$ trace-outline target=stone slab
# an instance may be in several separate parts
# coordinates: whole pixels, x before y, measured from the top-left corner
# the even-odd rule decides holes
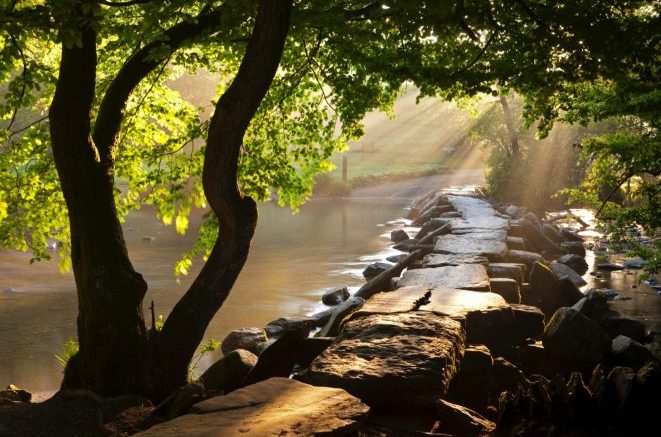
[[[448,254],[437,254],[434,253],[426,255],[423,259],[423,267],[431,267],[454,266],[465,264],[481,264],[486,266],[490,263],[486,257],[459,254],[458,255]]]
[[[136,435],[138,436],[179,437],[183,436],[202,437],[220,437],[240,435],[251,436],[272,436],[295,435],[303,436],[320,435],[336,435],[353,434],[357,431],[363,418],[367,415],[369,408],[359,400],[342,389],[310,386],[301,382],[284,378],[272,378],[235,391],[227,395],[215,397],[196,404],[192,408],[192,413],[155,426]]]
[[[313,361],[309,368],[301,377],[303,381],[316,385],[343,388],[372,407],[401,411],[432,407],[447,391],[451,379],[458,370],[464,349],[465,333],[463,326],[459,321],[427,311],[413,311],[405,313],[368,315],[347,322],[335,342]]]
[[[443,235],[437,238],[434,248],[434,253],[460,255],[481,256],[485,256],[491,261],[498,261],[502,259],[507,252],[507,246],[504,240],[490,238],[488,234],[478,234],[473,233],[459,235],[451,234]]]
[[[458,266],[449,266],[408,270],[401,277],[398,283],[398,287],[415,286],[423,288],[437,288],[441,287],[472,290],[479,291],[490,291],[489,279],[485,265],[480,264],[467,264]]]

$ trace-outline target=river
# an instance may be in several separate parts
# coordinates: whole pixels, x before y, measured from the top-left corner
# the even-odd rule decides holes
[[[205,338],[222,339],[231,330],[242,327],[261,326],[278,317],[308,314],[323,307],[319,299],[324,288],[338,285],[357,286],[364,282],[359,273],[374,258],[382,259],[387,253],[389,240],[385,231],[378,225],[406,214],[407,200],[399,198],[379,202],[357,201],[315,200],[302,207],[300,213],[293,215],[289,209],[281,208],[271,202],[259,205],[259,221],[247,263],[231,294],[208,328]],[[12,383],[31,391],[47,391],[57,389],[63,370],[54,355],[59,353],[65,340],[75,337],[76,299],[72,273],[61,274],[54,263],[43,262],[29,265],[29,254],[4,251],[0,255],[0,387]],[[197,271],[179,281],[174,277],[174,264],[182,252],[190,248],[195,236],[195,231],[181,237],[170,227],[163,226],[149,209],[131,213],[124,227],[129,250],[136,269],[143,274],[150,286],[145,301],[145,315],[152,299],[155,303],[156,314],[167,314],[187,288]],[[198,370],[210,365],[217,354],[203,357]],[[199,216],[192,219],[193,228],[199,222]]]

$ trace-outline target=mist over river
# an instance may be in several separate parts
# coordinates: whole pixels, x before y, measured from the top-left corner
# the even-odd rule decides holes
[[[376,202],[359,201],[317,200],[309,202],[294,216],[289,209],[279,207],[272,202],[260,204],[258,225],[247,263],[229,297],[206,331],[205,339],[213,338],[221,340],[231,330],[242,327],[261,326],[278,317],[303,315],[321,308],[321,292],[324,288],[339,285],[356,286],[365,282],[359,273],[374,257],[382,258],[389,241],[381,224],[405,215],[408,200],[400,198]],[[29,263],[30,255],[19,252],[1,251],[0,260],[0,386],[4,387],[11,383],[35,392],[58,389],[63,370],[54,355],[60,354],[63,342],[76,336],[76,300],[73,274],[60,274],[55,262]],[[190,284],[201,265],[198,260],[189,276],[177,281],[174,275],[174,264],[181,254],[191,247],[201,218],[199,214],[191,218],[191,230],[184,236],[177,235],[174,228],[164,226],[148,208],[130,214],[124,226],[127,243],[135,268],[148,280],[149,290],[144,302],[145,316],[149,324],[149,304],[154,300],[156,314],[166,315]],[[199,370],[203,370],[219,356],[220,352],[215,356],[207,356],[201,361]]]

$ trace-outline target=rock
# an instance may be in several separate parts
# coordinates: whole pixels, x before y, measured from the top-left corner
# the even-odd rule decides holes
[[[483,345],[473,345],[466,348],[459,372],[454,377],[451,381],[448,391],[444,399],[454,403],[466,406],[477,411],[486,411],[489,404],[490,396],[490,392],[494,383],[492,370],[493,364],[493,359],[488,348]]]
[[[490,286],[491,292],[501,295],[505,300],[507,302],[512,304],[517,304],[521,303],[521,296],[519,288],[519,284],[516,280],[508,278],[490,278]]]
[[[544,323],[545,317],[543,312],[538,308],[534,306],[512,304],[510,306],[513,312],[514,318],[514,331],[519,334],[523,338],[535,338],[542,335],[544,330]]]
[[[330,315],[327,322],[321,330],[315,335],[319,337],[331,337],[337,335],[340,324],[346,317],[363,306],[366,300],[355,296],[348,299],[344,302],[333,309],[333,311]]]
[[[204,399],[205,392],[203,383],[198,382],[193,382],[187,384],[178,390],[171,403],[168,410],[168,417],[171,419],[179,416],[183,414],[194,404]]]
[[[647,261],[642,259],[643,258],[626,258],[623,263],[623,267],[626,269],[642,269],[647,263]]]
[[[441,399],[436,403],[436,409],[438,416],[441,420],[441,425],[438,431],[447,434],[451,434],[459,436],[474,437],[491,436],[496,427],[495,424],[474,411],[460,405],[451,403]]]
[[[420,226],[428,221],[433,218],[438,217],[443,213],[448,212],[453,210],[452,206],[446,205],[439,205],[441,206],[436,206],[425,211],[411,223],[415,226]]]
[[[605,317],[609,310],[606,297],[599,293],[593,290],[586,293],[584,297],[574,304],[572,308],[578,311],[595,322],[599,324],[604,317]]]
[[[516,391],[519,386],[525,385],[526,379],[522,371],[516,366],[502,357],[494,359],[493,372],[496,384],[495,384],[493,392],[493,398],[497,399],[503,391]]]
[[[524,239],[520,237],[509,236],[507,237],[506,238],[506,243],[508,250],[526,250],[526,246],[525,241]]]
[[[325,290],[322,296],[322,301],[325,305],[334,306],[339,304],[347,300],[351,296],[346,286],[342,286],[340,287],[336,287]]]
[[[612,263],[598,263],[594,266],[597,270],[608,271],[622,270],[625,268],[621,265]]]
[[[584,241],[584,239],[576,233],[567,228],[563,227],[560,231],[564,240],[567,241]]]
[[[304,368],[309,367],[310,363],[329,346],[335,339],[335,337],[312,337],[310,338],[306,338],[301,341],[296,352],[296,364]]]
[[[505,209],[505,213],[516,219],[523,217],[523,216],[526,212],[525,208],[516,206],[517,205],[508,205]]]
[[[524,219],[530,222],[535,226],[541,230],[543,226],[541,221],[534,212],[526,212],[522,217],[522,219]]]
[[[547,254],[558,254],[562,253],[562,250],[558,244],[551,240],[542,232],[540,227],[533,223],[525,217],[520,222],[521,226],[521,230],[525,239],[527,246],[539,252],[543,252]]]
[[[423,267],[432,267],[455,266],[466,264],[481,264],[486,266],[490,263],[486,257],[480,256],[463,255],[439,254],[433,253],[426,255],[423,259]]]
[[[100,437],[108,435],[103,423],[103,409],[100,396],[85,390],[63,390],[44,402],[34,403],[15,402],[10,405],[3,405],[0,401],[0,436],[69,437],[73,436]]]
[[[562,288],[563,296],[563,304],[569,306],[574,304],[584,297],[583,293],[580,290],[574,282],[568,277],[562,277],[558,279]]]
[[[530,285],[532,293],[539,298],[541,308],[547,313],[551,313],[562,306],[575,304],[574,296],[565,296],[565,290],[562,285],[557,279],[551,270],[542,263],[536,262],[532,269],[530,280]]]
[[[631,397],[637,375],[631,368],[616,366],[608,374],[605,385],[604,393],[602,399],[603,407],[606,411],[617,414],[621,414],[625,411],[630,410],[633,405]]]
[[[571,268],[575,271],[580,275],[583,275],[588,269],[588,265],[584,258],[574,254],[567,254],[562,256],[558,259],[558,263],[563,264]]]
[[[447,391],[451,379],[458,370],[461,358],[464,352],[465,331],[461,323],[448,317],[437,315],[431,312],[413,311],[399,314],[377,314],[356,318],[346,323],[336,341],[312,362],[309,369],[300,376],[303,381],[311,384],[342,388],[363,400],[370,406],[403,410],[430,406]]]
[[[578,361],[596,363],[603,361],[606,353],[610,350],[611,342],[607,334],[594,322],[573,308],[564,307],[558,309],[545,327],[542,341],[545,348],[557,355]]]
[[[268,339],[263,328],[239,328],[229,333],[225,338],[221,344],[221,350],[225,356],[232,351],[238,349],[244,349],[258,355],[268,346]]]
[[[557,262],[553,262],[549,265],[551,269],[557,278],[568,277],[576,286],[580,287],[586,285],[587,283],[577,272],[567,265],[562,263]]]
[[[568,242],[561,242],[560,247],[568,253],[577,255],[584,258],[586,255],[586,251],[584,246],[582,242],[578,241],[572,241]]]
[[[193,437],[212,436],[273,436],[296,435],[304,436],[321,435],[351,435],[356,433],[369,410],[367,406],[343,390],[325,387],[314,387],[294,380],[283,378],[273,378],[235,391],[228,395],[211,398],[197,404],[190,410],[194,413],[155,426],[136,435],[140,436],[173,437],[189,436]]]
[[[618,364],[635,369],[639,369],[646,365],[646,364],[657,360],[653,352],[643,345],[632,339],[623,335],[619,335],[612,340],[611,348],[615,359]]]
[[[291,373],[297,360],[297,355],[299,347],[303,340],[307,338],[309,331],[306,326],[299,326],[298,329],[286,332],[268,347],[263,352],[258,358],[257,362],[245,379],[242,385],[250,385],[267,379],[273,377],[288,377]]]
[[[407,255],[405,254],[399,254],[397,255],[392,255],[387,257],[386,260],[392,263],[396,263],[395,264],[401,261],[407,257]]]
[[[367,266],[363,272],[363,276],[367,279],[370,279],[391,268],[394,264],[380,262],[376,262],[371,264]]]
[[[459,255],[482,256],[487,258],[491,261],[501,261],[507,252],[507,247],[504,241],[505,236],[495,235],[492,239],[489,234],[473,233],[459,235],[453,234],[442,235],[437,238],[434,248],[434,253]]]
[[[561,243],[564,239],[560,230],[553,225],[549,224],[550,223],[545,223],[542,228],[543,232],[548,238],[556,243]]]
[[[480,291],[489,291],[489,279],[485,267],[480,264],[467,264],[458,266],[450,266],[412,270],[406,271],[401,277],[397,287],[417,286],[421,288],[437,288],[442,287]]]
[[[566,357],[560,356],[551,352],[544,347],[541,342],[536,342],[531,344],[524,344],[519,347],[518,362],[519,365],[526,375],[542,375],[548,378],[552,378],[558,374],[567,376],[577,370],[590,372],[593,367],[591,363],[582,363]]]
[[[278,338],[288,332],[295,331],[307,331],[306,337],[314,324],[314,319],[310,317],[288,317],[286,318],[278,318],[268,323],[264,328],[265,333],[269,339]]]
[[[221,391],[224,393],[228,393],[241,386],[244,379],[250,372],[257,362],[257,356],[249,351],[241,349],[237,349],[232,351],[216,362],[201,375],[200,380],[204,385],[207,390]]]
[[[406,240],[394,245],[393,248],[400,251],[407,252],[411,252],[417,249],[417,241],[413,239],[408,239],[410,240]]]
[[[32,394],[25,390],[21,389],[11,383],[4,391],[0,392],[0,399],[4,399],[17,402],[29,403],[32,398]]]
[[[410,238],[406,231],[402,229],[394,229],[391,233],[391,241],[395,243],[397,243],[408,240]]]
[[[541,255],[537,253],[533,252],[513,250],[508,250],[504,260],[505,262],[510,263],[524,264],[526,267],[526,274],[529,275],[535,262],[540,262],[544,260]]]
[[[617,313],[609,312],[602,319],[599,324],[612,339],[620,335],[626,336],[640,342],[644,342],[647,340],[647,336],[645,324],[641,321],[624,317]]]
[[[463,218],[463,214],[461,212],[453,211],[448,211],[450,212],[446,212],[439,215],[439,218]]]
[[[566,404],[564,409],[567,413],[567,417],[571,422],[586,425],[591,423],[593,411],[592,395],[588,388],[584,384],[582,376],[580,372],[573,372],[566,386],[567,390]]]
[[[426,236],[443,227],[448,223],[448,220],[440,218],[434,218],[427,221],[421,228],[414,238],[415,240],[420,241],[426,237]],[[449,233],[450,231],[449,226],[444,233]],[[432,243],[434,241],[429,241]]]
[[[521,284],[524,282],[525,278],[526,268],[525,264],[517,263],[488,263],[487,270],[489,277],[494,278],[510,278],[515,280]]]

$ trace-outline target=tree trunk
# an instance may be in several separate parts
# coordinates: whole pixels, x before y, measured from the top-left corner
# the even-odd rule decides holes
[[[502,107],[505,121],[511,145],[511,156],[514,157],[518,156],[520,151],[519,146],[517,133],[515,128],[514,123],[509,106],[508,102],[506,98],[503,94],[500,94],[500,103]]]
[[[104,395],[132,392],[139,382],[139,356],[146,341],[146,332],[141,305],[147,286],[141,275],[135,272],[129,260],[114,201],[112,168],[101,165],[98,152],[91,138],[90,114],[94,98],[96,67],[95,33],[89,21],[80,26],[82,45],[70,47],[63,45],[59,75],[49,113],[52,148],[65,200],[68,208],[71,233],[71,254],[79,305],[78,326],[79,352],[67,365],[62,388],[87,388]]]
[[[190,288],[173,309],[157,339],[155,367],[159,368],[153,389],[163,395],[173,388],[185,382],[189,363],[211,320],[227,297],[246,261],[257,218],[257,209],[254,200],[242,194],[237,181],[239,157],[245,131],[267,92],[275,75],[281,58],[289,28],[292,0],[265,0],[260,3],[253,31],[237,75],[230,86],[217,103],[209,128],[203,173],[203,183],[206,197],[219,222],[219,235],[204,267]]]

